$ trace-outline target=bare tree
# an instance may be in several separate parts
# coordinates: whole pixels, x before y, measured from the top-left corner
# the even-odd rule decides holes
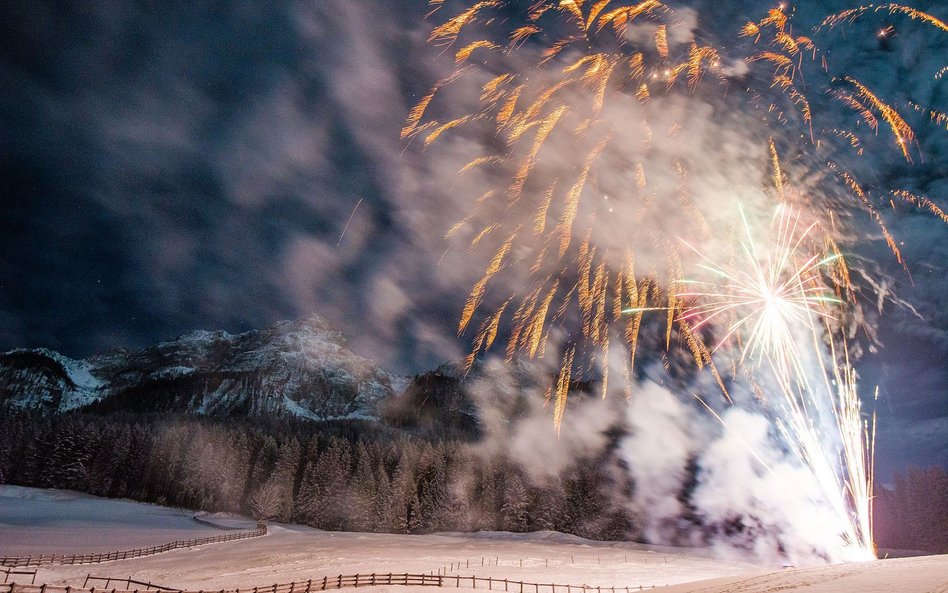
[[[282,507],[282,489],[280,484],[273,480],[270,480],[252,494],[249,500],[250,509],[254,518],[261,521],[275,518],[280,514]]]

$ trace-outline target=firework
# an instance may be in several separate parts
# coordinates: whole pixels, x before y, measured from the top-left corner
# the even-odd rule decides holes
[[[838,252],[824,253],[822,243],[814,240],[819,234],[817,221],[804,225],[799,214],[788,207],[778,206],[771,224],[768,244],[763,248],[755,239],[742,210],[743,239],[738,260],[730,265],[720,265],[688,245],[701,259],[700,269],[711,276],[711,280],[681,280],[686,288],[678,293],[681,298],[695,300],[680,317],[695,330],[713,323],[725,332],[715,349],[732,346],[740,349],[739,360],[753,362],[755,380],[770,385],[773,397],[761,403],[773,413],[780,437],[800,463],[811,471],[822,495],[814,503],[828,505],[841,521],[840,527],[846,560],[864,560],[873,558],[871,515],[874,428],[864,421],[853,368],[846,347],[838,354],[831,324],[837,320],[833,312],[844,304],[826,283],[832,268],[843,259]],[[723,419],[707,403],[701,402],[723,423]]]
[[[730,270],[713,262],[692,246],[686,243],[705,263],[701,266],[724,282],[723,290],[719,282],[680,280],[683,289],[677,291],[678,298],[696,298],[698,303],[687,308],[679,319],[690,325],[693,331],[729,316],[725,335],[719,342],[716,350],[742,329],[751,328],[744,333],[742,362],[746,355],[769,359],[785,379],[795,374],[804,374],[803,365],[798,354],[795,329],[801,327],[814,331],[814,318],[836,319],[822,305],[843,303],[823,281],[822,269],[840,258],[840,254],[800,256],[803,246],[819,223],[813,222],[801,231],[800,217],[784,206],[778,206],[774,219],[776,242],[775,253],[761,254],[744,212],[740,210],[745,238],[740,244],[743,266]]]
[[[917,136],[908,119],[888,99],[854,75],[830,76],[827,55],[818,47],[820,28],[805,36],[794,30],[791,12],[783,4],[739,26],[723,48],[680,37],[681,18],[661,1],[583,0],[475,1],[433,28],[428,40],[452,56],[455,69],[425,93],[410,113],[401,136],[428,149],[461,130],[489,138],[490,149],[462,166],[459,174],[501,180],[474,201],[471,214],[449,231],[449,240],[492,251],[463,308],[457,331],[477,327],[467,366],[503,335],[506,357],[544,358],[550,345],[559,352],[560,370],[547,391],[557,431],[565,417],[571,377],[598,374],[604,398],[609,388],[611,350],[622,344],[626,351],[621,371],[627,398],[632,396],[637,347],[643,332],[662,340],[669,355],[682,345],[699,369],[709,369],[725,401],[732,404],[729,386],[741,376],[768,371],[781,395],[778,429],[802,463],[813,470],[838,515],[853,514],[843,537],[859,550],[871,550],[871,526],[867,523],[871,473],[866,462],[867,440],[847,349],[838,361],[834,335],[860,321],[857,287],[837,246],[855,236],[857,214],[875,223],[895,258],[902,263],[900,250],[870,194],[847,163],[858,159],[882,128],[892,134],[891,149],[909,164],[920,160]],[[770,187],[745,186],[755,203],[752,219],[743,213],[740,225],[729,224],[719,213],[747,198],[736,195],[708,205],[708,174],[701,159],[687,158],[689,135],[700,133],[709,114],[702,110],[715,101],[745,115],[765,153],[738,155],[742,161],[769,156]],[[876,12],[913,19],[943,31],[946,25],[936,17],[896,3],[858,8],[827,17],[821,26],[825,33]],[[944,212],[928,197],[892,187],[884,198],[926,210],[948,222]],[[779,204],[774,239],[761,244],[752,236],[764,212]],[[826,457],[827,436],[814,430],[814,413],[831,421],[841,460]],[[801,172],[819,179],[819,192],[798,191],[792,181]],[[846,121],[833,121],[833,111],[817,108],[827,98],[853,113]],[[715,277],[714,282],[686,280],[683,273],[697,264]],[[517,278],[499,301],[489,291],[507,275]],[[941,111],[910,105],[940,126],[946,122]],[[790,172],[780,161],[784,149],[797,153]],[[617,166],[625,171],[619,184],[608,179]],[[443,0],[430,0],[433,15],[446,8]],[[721,349],[740,349],[740,356],[721,356]],[[803,213],[821,216],[804,226]]]
[[[726,386],[701,336],[680,320],[681,306],[675,288],[682,267],[679,247],[668,232],[651,232],[645,241],[665,247],[664,262],[638,271],[634,266],[639,245],[599,245],[599,227],[613,208],[597,196],[598,163],[615,138],[615,122],[602,114],[609,98],[633,98],[641,104],[643,144],[656,134],[647,109],[656,96],[687,97],[704,85],[714,94],[729,86],[720,51],[712,46],[670,41],[669,32],[677,26],[676,14],[659,0],[637,2],[565,0],[513,3],[501,0],[475,2],[431,31],[429,42],[452,49],[456,70],[433,85],[412,110],[401,135],[407,139],[420,138],[426,147],[453,130],[475,125],[478,130],[492,128],[502,147],[496,153],[477,156],[460,169],[465,174],[486,168],[510,178],[505,190],[492,191],[478,199],[475,211],[448,233],[453,239],[468,232],[472,249],[495,236],[498,241],[485,272],[473,288],[461,315],[459,333],[480,318],[468,364],[483,350],[491,348],[506,314],[511,325],[506,350],[509,358],[519,353],[534,357],[545,353],[551,327],[578,316],[581,329],[577,356],[567,358],[590,369],[607,364],[610,338],[624,339],[631,355],[623,373],[630,376],[643,316],[650,310],[665,310],[666,345],[676,337],[687,345],[699,367],[709,366],[727,397]],[[832,126],[817,140],[813,108],[803,85],[805,70],[825,68],[825,58],[812,37],[793,32],[791,15],[782,5],[735,31],[735,44],[750,40],[744,63],[759,69],[765,85],[748,86],[743,99],[769,126],[788,131],[792,119],[803,125],[811,146],[838,138],[858,155],[863,153],[863,140],[855,130]],[[854,76],[828,81],[830,96],[855,111],[871,132],[878,131],[880,120],[888,126],[903,157],[911,163],[917,135],[899,112]],[[702,231],[701,241],[715,234],[700,206],[690,196],[687,165],[678,159],[672,164],[680,181],[673,200],[657,199],[647,180],[653,161],[647,146],[635,176],[637,209],[631,224],[667,210]],[[889,246],[901,262],[897,244],[853,173],[836,161],[830,162],[835,187],[821,196],[808,196],[803,205],[813,211],[853,209],[853,204],[841,204],[839,187],[858,197],[858,204],[879,226]],[[513,252],[532,251],[529,288],[481,314],[489,287],[506,268],[514,267]],[[479,78],[479,103],[473,111],[443,118],[426,118],[437,98],[463,80]],[[566,136],[579,157],[576,165],[552,178],[538,173],[549,139]],[[939,27],[941,22],[930,15],[895,4],[865,7],[828,17],[822,25],[831,28],[882,8]],[[788,199],[774,139],[769,140],[776,197],[782,202]],[[896,190],[892,197],[931,209],[931,199]],[[527,63],[510,70],[510,55],[522,51]],[[828,240],[840,242],[843,233],[826,231]],[[432,12],[443,9],[443,2],[433,1]],[[610,330],[624,324],[620,337]]]

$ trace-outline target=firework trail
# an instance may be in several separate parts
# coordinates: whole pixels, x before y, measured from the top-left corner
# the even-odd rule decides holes
[[[361,204],[363,200],[361,197],[357,202],[346,222],[338,240],[336,244],[336,248],[340,245],[357,210]]]
[[[833,75],[817,37],[877,13],[914,20],[944,32],[945,24],[935,16],[898,4],[870,5],[828,16],[810,36],[794,31],[792,10],[782,4],[744,22],[719,48],[697,40],[682,14],[659,1],[581,0],[483,0],[466,4],[431,31],[428,41],[453,57],[454,71],[434,84],[410,112],[401,136],[430,150],[465,129],[491,148],[461,167],[459,174],[493,180],[447,237],[475,249],[488,249],[483,275],[473,286],[458,323],[459,334],[476,324],[468,365],[502,337],[507,358],[559,356],[560,370],[547,391],[557,431],[565,416],[571,378],[599,375],[605,398],[617,347],[626,350],[619,369],[627,398],[632,396],[639,339],[664,342],[666,368],[677,351],[687,352],[698,368],[709,370],[728,404],[735,384],[750,382],[758,392],[762,373],[780,396],[774,408],[779,432],[800,461],[813,471],[831,503],[848,524],[844,538],[864,556],[871,555],[869,448],[844,335],[862,322],[858,285],[838,246],[856,241],[860,220],[873,220],[898,263],[903,257],[872,196],[848,165],[883,133],[892,134],[886,144],[908,164],[922,160],[916,133],[906,116],[856,75]],[[702,138],[708,119],[725,116],[708,107],[716,100],[757,145],[733,147],[725,138]],[[886,197],[948,219],[931,198],[892,187]],[[736,187],[727,168],[739,163],[746,174],[762,156],[768,161],[769,184],[744,180]],[[684,279],[696,265],[714,273],[727,289]],[[778,204],[784,207],[771,234],[759,240],[751,237]],[[701,150],[699,138],[721,151],[738,150],[720,165]],[[854,116],[838,122],[819,105],[830,99]],[[946,123],[942,111],[910,105],[937,125]],[[429,0],[432,16],[448,10],[445,0]],[[800,177],[820,191],[800,191],[792,181]],[[745,202],[739,223],[729,215]],[[801,228],[800,212],[814,220]],[[781,153],[795,155],[788,168]],[[506,293],[498,302],[492,286]],[[820,431],[829,422],[833,436]]]

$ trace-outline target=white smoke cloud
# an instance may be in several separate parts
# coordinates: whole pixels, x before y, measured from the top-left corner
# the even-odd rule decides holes
[[[840,536],[844,528],[837,515],[827,508],[822,493],[811,472],[788,459],[772,437],[772,423],[762,416],[735,407],[722,415],[724,427],[717,436],[703,447],[697,460],[698,483],[690,499],[698,510],[699,518],[715,528],[709,542],[721,555],[746,557],[749,553],[756,560],[770,563],[787,562],[798,565],[847,558]]]
[[[652,381],[638,385],[632,403],[628,411],[628,421],[631,435],[622,441],[620,452],[635,480],[634,499],[638,510],[645,519],[645,536],[652,542],[672,543],[679,539],[681,530],[678,522],[684,510],[679,499],[685,482],[688,463],[704,440],[701,433],[706,429],[689,407],[682,403],[676,396]]]
[[[549,408],[544,403],[544,390],[557,368],[540,364],[512,366],[497,358],[490,358],[478,370],[467,389],[475,401],[483,439],[470,447],[486,461],[501,456],[521,467],[528,483],[541,487],[581,460],[611,458],[600,470],[612,472],[619,484],[630,480],[632,492],[614,491],[612,504],[629,509],[640,524],[646,541],[659,544],[711,547],[719,557],[748,560],[771,566],[790,564],[799,566],[858,558],[840,535],[847,529],[812,472],[795,458],[775,427],[775,416],[759,405],[723,409],[718,419],[694,398],[690,393],[716,393],[717,388],[700,376],[688,387],[671,389],[661,384],[663,373],[658,365],[633,386],[633,398],[627,403],[618,387],[606,399],[578,393],[572,394],[560,435],[555,432]],[[731,395],[737,400],[754,400],[735,390]],[[624,435],[616,444],[609,435],[617,431]]]
[[[490,357],[468,388],[477,408],[480,426],[486,436],[474,447],[485,459],[502,453],[522,467],[531,483],[539,485],[560,474],[578,460],[593,457],[602,452],[607,443],[607,433],[610,429],[623,426],[625,401],[618,397],[604,399],[594,396],[576,396],[570,401],[566,414],[567,418],[558,434],[553,427],[550,407],[545,400],[544,392],[558,369],[548,364],[523,364],[512,367],[499,357]]]
[[[674,545],[708,545],[721,557],[747,559],[769,565],[792,564],[801,565],[856,558],[840,536],[846,528],[825,497],[810,468],[804,467],[792,456],[775,431],[773,418],[759,412],[732,406],[721,414],[719,420],[703,409],[649,380],[637,386],[637,396],[628,410],[628,434],[618,449],[635,484],[634,506],[645,521],[645,534],[650,542]]]

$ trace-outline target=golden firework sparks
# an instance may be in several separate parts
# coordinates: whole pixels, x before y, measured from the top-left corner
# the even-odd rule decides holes
[[[505,176],[508,182],[479,196],[472,213],[448,233],[472,227],[471,249],[493,243],[493,255],[460,313],[459,334],[478,316],[479,322],[466,367],[507,329],[506,357],[544,357],[554,324],[571,336],[555,346],[561,367],[547,392],[558,433],[566,411],[571,380],[598,368],[604,396],[608,389],[610,350],[624,343],[626,395],[631,398],[638,341],[650,322],[649,335],[662,335],[665,349],[686,348],[698,368],[709,368],[728,402],[728,383],[741,375],[764,401],[763,389],[743,362],[729,359],[730,378],[719,373],[715,351],[726,343],[776,368],[787,409],[782,429],[789,440],[798,432],[796,452],[827,488],[833,480],[847,493],[854,518],[846,538],[862,549],[871,549],[871,528],[866,522],[871,473],[857,458],[868,435],[862,426],[848,352],[825,373],[840,386],[833,408],[849,474],[844,481],[816,454],[820,441],[794,413],[805,368],[791,336],[799,327],[832,340],[833,307],[843,315],[857,292],[837,244],[846,237],[836,210],[859,211],[875,223],[898,262],[905,262],[872,196],[838,160],[818,157],[829,172],[826,195],[805,195],[794,187],[796,159],[783,166],[779,154],[788,154],[787,139],[802,138],[814,155],[826,145],[863,155],[863,141],[842,122],[820,122],[814,79],[826,79],[824,93],[855,111],[860,122],[877,134],[884,121],[902,158],[911,163],[918,148],[915,132],[893,103],[852,74],[829,80],[827,56],[812,37],[794,31],[791,12],[781,5],[734,31],[735,43],[750,47],[736,60],[732,51],[678,39],[673,11],[658,0],[534,0],[526,4],[505,0],[475,1],[431,30],[430,43],[453,49],[454,70],[433,85],[410,112],[401,136],[431,147],[444,136],[468,128],[495,135],[496,152],[474,157],[459,171],[485,170]],[[768,195],[789,212],[825,212],[823,220],[803,228],[787,223],[778,234],[784,253],[762,266],[751,244],[717,228],[694,191],[697,186],[681,158],[658,163],[651,157],[690,132],[685,123],[668,125],[661,118],[664,102],[718,90],[739,94],[765,127],[773,188]],[[743,272],[719,265],[731,283],[728,303],[683,281],[684,260],[675,239],[681,229],[639,227],[656,219],[681,221],[696,245],[711,241],[744,244],[738,252],[749,268]],[[628,193],[620,204],[631,230],[627,242],[603,241],[599,229],[614,223],[613,202],[602,188],[603,161],[622,151],[617,126],[640,130],[636,151],[644,154],[628,164]],[[931,15],[900,4],[866,5],[827,17],[822,25],[831,29],[875,12],[902,15],[946,31],[944,22]],[[474,78],[478,107],[437,120],[426,116],[450,84]],[[931,199],[897,189],[883,199],[920,208],[948,223],[946,213]],[[486,296],[490,285],[506,270],[521,272],[512,294]],[[632,101],[642,117],[618,123],[610,109]],[[742,60],[750,81],[742,90],[724,72]],[[661,253],[647,267],[635,268],[638,249]],[[940,126],[948,121],[942,112],[910,105]],[[710,348],[706,342],[713,326],[725,328],[725,340]],[[737,315],[756,301],[756,315]],[[661,185],[671,176],[678,182],[673,191]],[[439,0],[430,2],[432,13],[444,7]],[[799,250],[805,244],[812,252],[805,258]],[[556,138],[558,151],[546,148]],[[824,257],[814,255],[822,244]]]

